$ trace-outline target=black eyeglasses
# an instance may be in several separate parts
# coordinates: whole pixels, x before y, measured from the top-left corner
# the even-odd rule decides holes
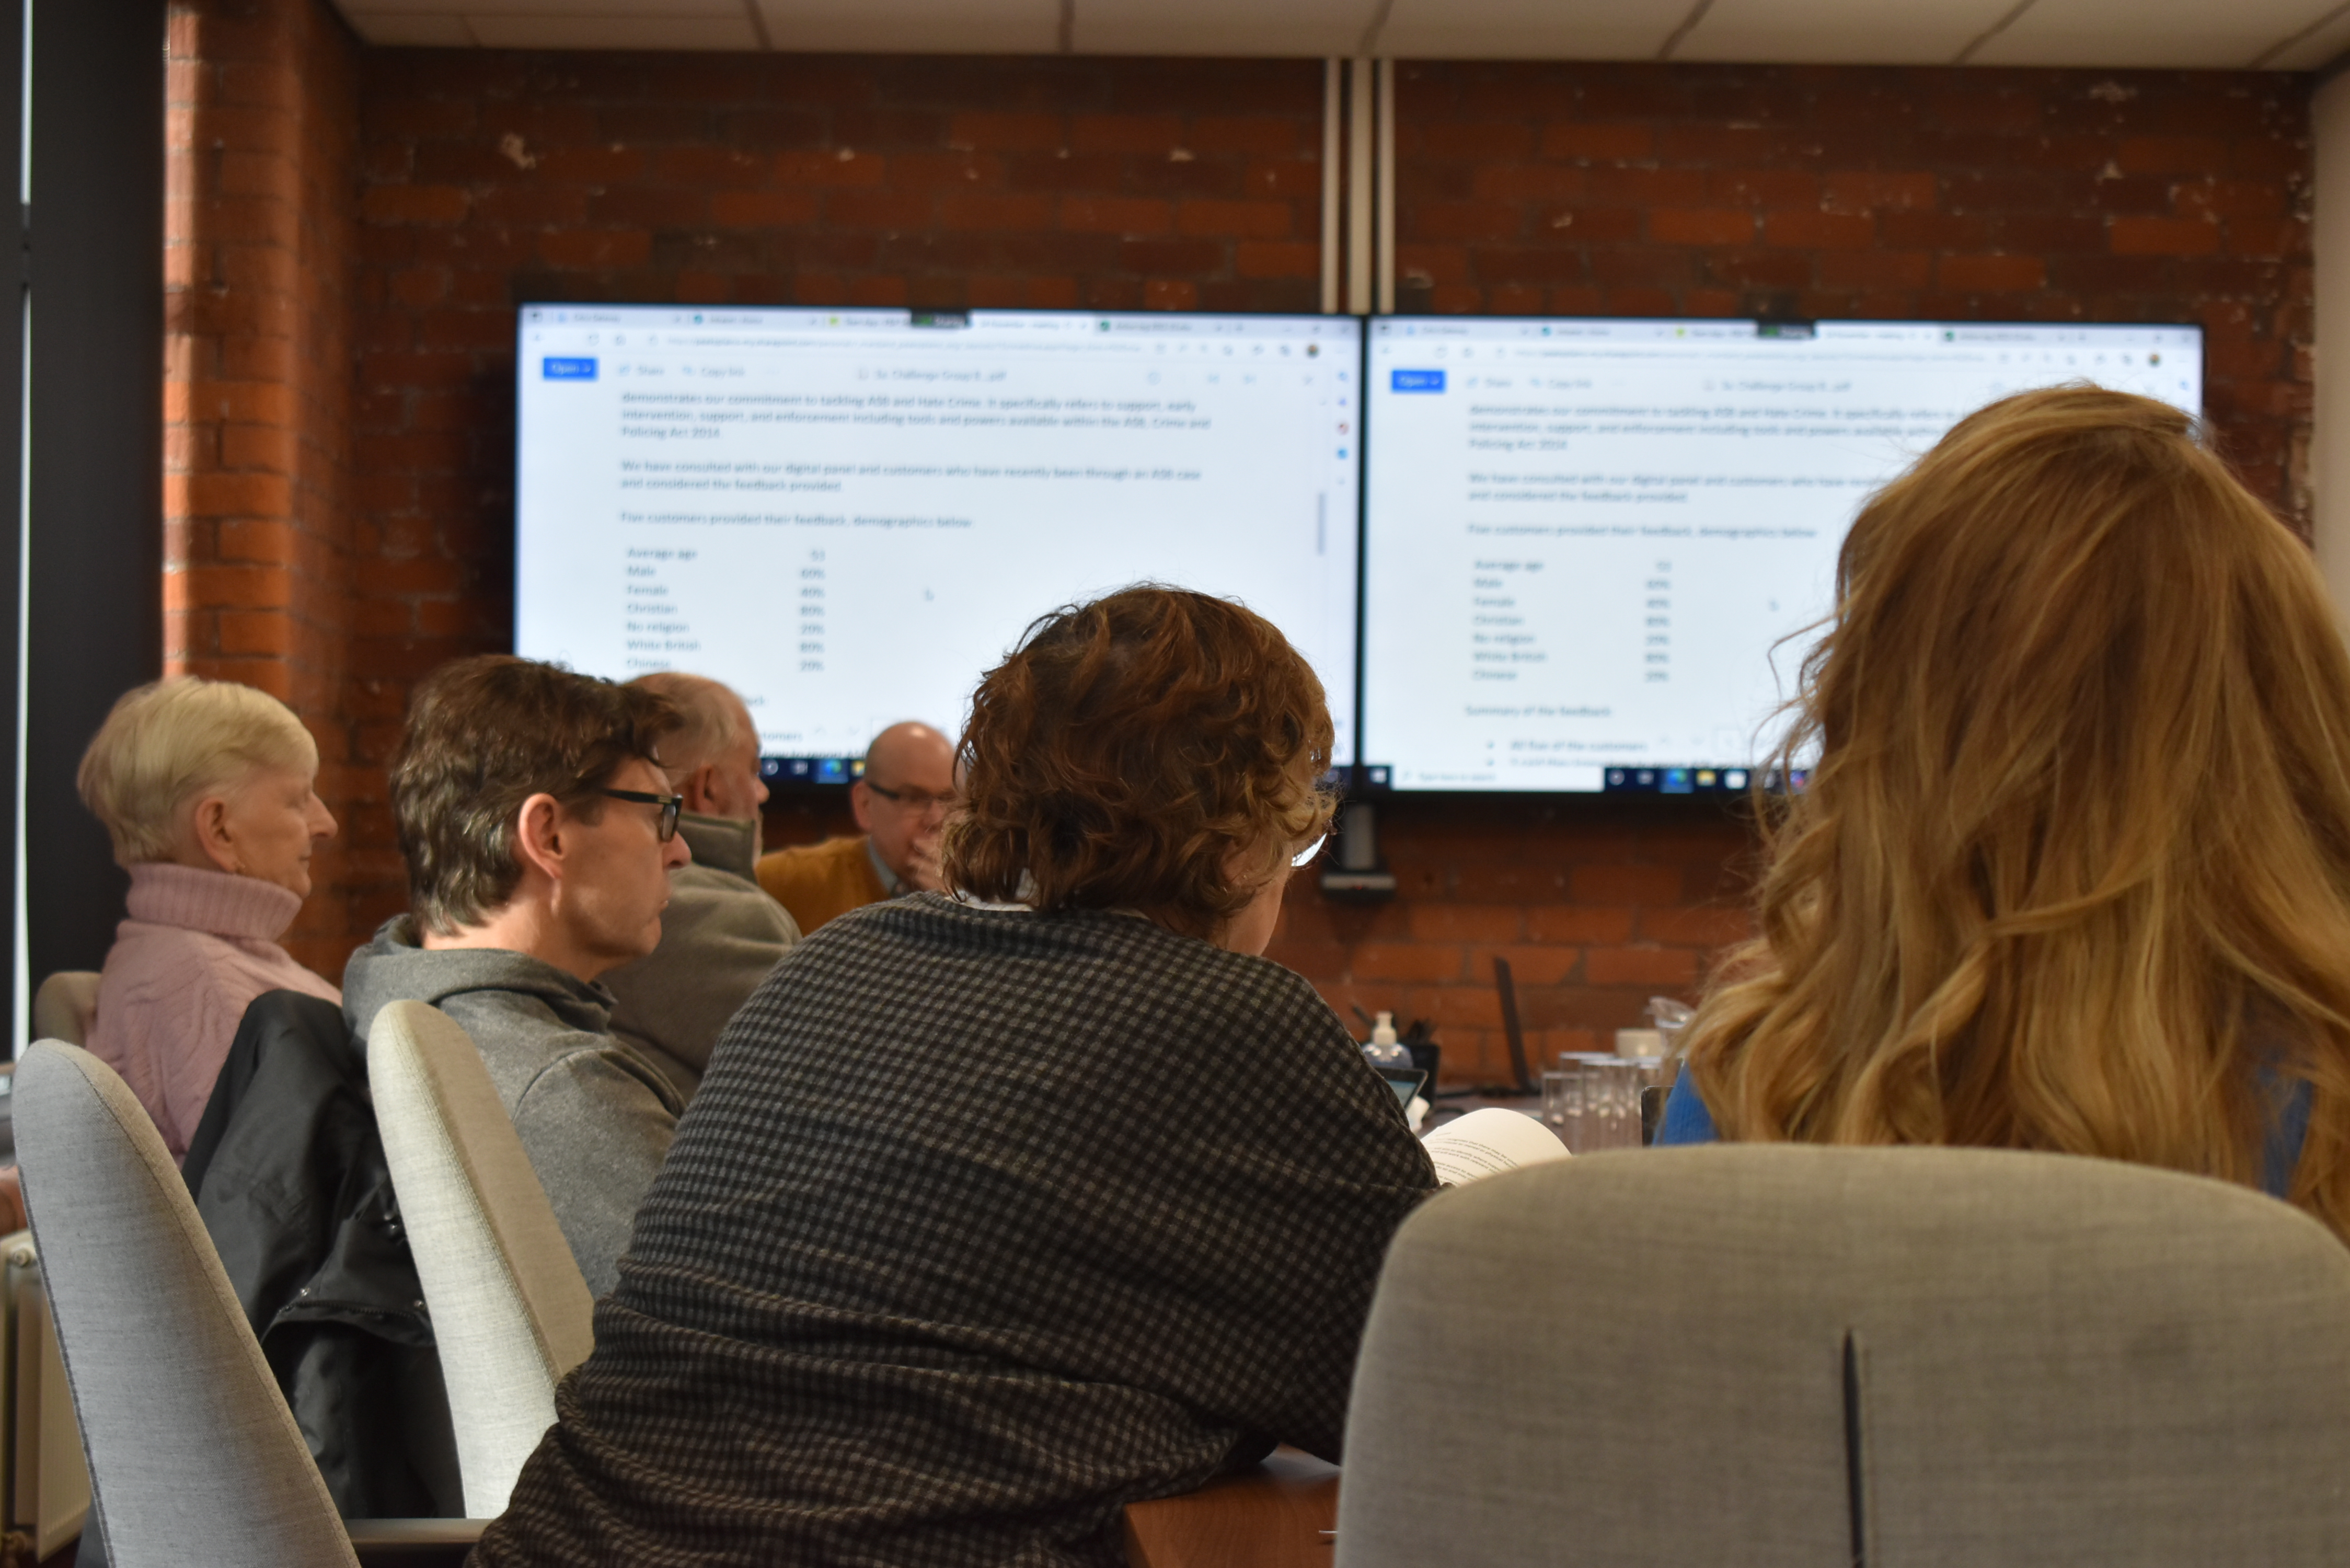
[[[598,791],[601,795],[619,800],[660,806],[657,832],[659,842],[666,844],[675,836],[684,800],[681,794],[664,794],[608,787]]]
[[[868,777],[862,781],[869,790],[896,804],[917,813],[924,812],[935,806],[951,809],[959,797],[951,794],[936,794],[914,788],[893,789],[878,784]]]

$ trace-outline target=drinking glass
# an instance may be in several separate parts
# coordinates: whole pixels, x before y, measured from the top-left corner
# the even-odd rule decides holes
[[[1594,1054],[1584,1060],[1584,1152],[1599,1152],[1620,1147],[1619,1066],[1617,1057]]]
[[[1560,1068],[1571,1074],[1575,1082],[1575,1111],[1570,1152],[1582,1155],[1604,1147],[1605,1073],[1611,1057],[1603,1053],[1561,1053],[1559,1058]]]
[[[1559,1068],[1542,1073],[1543,1121],[1571,1152],[1575,1152],[1581,1135],[1582,1087],[1579,1071],[1571,1068],[1563,1055]]]

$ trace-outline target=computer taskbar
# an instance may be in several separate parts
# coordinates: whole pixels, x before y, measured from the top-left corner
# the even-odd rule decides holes
[[[852,783],[862,777],[866,767],[864,758],[837,756],[808,757],[762,756],[760,763],[761,778],[770,785],[839,785]]]
[[[1809,769],[1794,769],[1783,775],[1777,768],[1755,769],[1746,766],[1691,765],[1652,767],[1607,767],[1602,774],[1603,793],[1644,793],[1671,794],[1743,793],[1759,784],[1769,793],[1780,793],[1790,787],[1800,791],[1807,784]]]
[[[1746,764],[1627,765],[1585,764],[1516,774],[1487,764],[1456,770],[1428,766],[1407,768],[1388,763],[1365,763],[1344,771],[1347,786],[1380,794],[1389,791],[1499,791],[1549,794],[1743,794],[1758,785],[1770,794],[1803,789],[1808,782],[1810,769],[1782,770]]]

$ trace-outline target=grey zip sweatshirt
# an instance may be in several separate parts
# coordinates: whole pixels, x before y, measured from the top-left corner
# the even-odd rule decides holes
[[[673,1137],[683,1098],[660,1067],[608,1031],[613,1000],[608,991],[522,952],[504,950],[422,950],[409,915],[390,919],[348,961],[342,980],[346,1016],[362,1045],[378,1010],[392,1001],[415,1000],[438,1008],[464,1027],[479,1050],[591,1293],[601,1297],[617,1283],[617,1262],[629,1245],[635,1213]]]

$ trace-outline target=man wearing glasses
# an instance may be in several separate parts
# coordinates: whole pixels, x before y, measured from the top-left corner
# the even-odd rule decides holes
[[[864,774],[850,789],[850,805],[862,833],[769,853],[757,863],[758,879],[766,891],[787,909],[805,934],[854,909],[915,892],[942,890],[940,863],[943,824],[956,799],[953,747],[948,737],[926,724],[907,721],[885,729],[868,746]]]
[[[680,727],[678,711],[660,694],[507,656],[484,656],[443,665],[418,688],[390,773],[390,806],[409,875],[411,912],[390,919],[350,960],[344,974],[345,1013],[362,1046],[377,1012],[392,1000],[417,1000],[441,1009],[466,1029],[485,1064],[591,1292],[601,1296],[614,1286],[637,1209],[672,1139],[684,1100],[670,1072],[609,1031],[614,998],[598,978],[658,945],[673,867],[689,863],[688,846],[676,831],[683,799],[671,790],[659,749]]]

